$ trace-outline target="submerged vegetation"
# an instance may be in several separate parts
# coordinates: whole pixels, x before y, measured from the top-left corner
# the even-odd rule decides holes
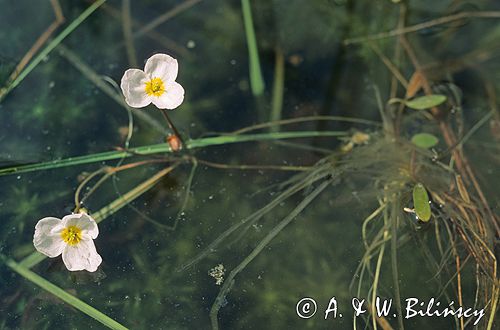
[[[0,50],[1,181],[0,208],[2,219],[0,239],[0,328],[76,328],[94,326],[96,321],[110,328],[298,328],[370,328],[374,329],[467,328],[495,329],[500,293],[498,272],[500,185],[500,114],[496,95],[500,87],[498,53],[500,9],[494,1],[360,1],[165,1],[85,1],[70,3],[53,0],[39,3],[2,3],[0,42],[11,44],[11,50]],[[67,272],[60,259],[49,259],[32,248],[36,220],[84,210],[99,224],[99,237],[94,240],[103,262],[96,272]],[[143,67],[140,62],[154,54],[169,52],[179,61],[179,80],[186,91],[184,103],[173,112],[129,108],[117,82],[128,67]],[[408,318],[404,303],[408,297],[440,301],[442,307],[482,310],[482,314]],[[12,28],[16,19],[28,24],[34,9],[50,24],[42,34]],[[305,319],[297,316],[296,305],[303,297],[313,297],[318,303],[318,315]],[[150,92],[147,104],[165,92],[162,79],[148,75]],[[378,318],[376,298],[393,299],[391,312]],[[335,297],[342,317],[324,320],[330,298]],[[364,301],[365,314],[355,316],[351,304],[353,296]]]

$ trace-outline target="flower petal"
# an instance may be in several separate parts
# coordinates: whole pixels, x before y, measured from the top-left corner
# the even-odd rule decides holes
[[[77,244],[73,246],[67,245],[62,254],[62,258],[64,263],[68,270],[73,271],[86,270],[90,272],[95,272],[102,261],[101,256],[97,252],[93,240],[88,239],[86,240],[82,240]]]
[[[145,73],[151,78],[161,78],[165,83],[172,82],[176,79],[178,72],[178,64],[177,60],[170,56],[166,54],[155,54],[148,59],[145,65]]]
[[[159,97],[154,97],[152,100],[153,104],[160,109],[174,109],[181,105],[184,99],[184,90],[182,86],[176,82],[171,82],[166,85],[165,92]]]
[[[61,237],[60,232],[62,230],[61,221],[60,219],[52,217],[47,217],[38,221],[35,227],[35,231],[33,241],[35,248],[41,253],[51,258],[56,257],[61,254],[66,244],[64,242]]]
[[[99,233],[97,224],[95,220],[87,214],[83,213],[78,213],[72,214],[66,216],[62,219],[62,223],[64,227],[75,226],[82,230],[82,235],[88,235],[88,239],[89,238],[95,239]]]
[[[142,70],[136,69],[128,69],[124,74],[121,81],[121,88],[124,95],[126,103],[130,106],[135,108],[139,108],[144,107],[151,103],[151,97],[147,94],[145,90],[146,82],[149,80],[147,76]]]

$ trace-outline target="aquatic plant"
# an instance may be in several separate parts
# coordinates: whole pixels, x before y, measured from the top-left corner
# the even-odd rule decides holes
[[[174,109],[182,104],[184,97],[184,89],[179,83],[175,82],[178,72],[178,64],[176,59],[166,54],[155,54],[149,58],[146,62],[144,71],[137,69],[130,69],[126,70],[122,78],[120,85],[126,101],[129,106],[137,108],[142,108],[152,103],[160,109]]]
[[[25,328],[94,326],[86,315],[111,328],[204,328],[292,327],[328,327],[333,322],[344,328],[466,328],[478,321],[470,317],[405,319],[405,297],[440,298],[443,305],[468,306],[484,311],[478,327],[494,330],[500,292],[496,251],[500,234],[498,211],[498,113],[496,98],[498,79],[495,65],[497,29],[486,23],[500,17],[487,0],[471,10],[468,2],[456,1],[444,10],[434,3],[325,1],[241,1],[241,6],[225,2],[210,15],[211,4],[188,0],[171,9],[167,3],[154,1],[153,12],[166,11],[143,25],[131,7],[144,5],[124,0],[120,9],[98,0],[82,9],[77,5],[51,3],[56,19],[4,83],[0,93],[2,121],[17,125],[1,138],[9,150],[23,150],[0,167],[3,187],[22,185],[22,194],[0,191],[0,203],[8,201],[3,242],[0,246],[1,276],[5,283],[1,299],[7,310],[0,326]],[[30,243],[36,219],[45,215],[75,211],[75,217],[84,208],[102,230],[95,242],[104,260],[96,272],[66,272],[58,263],[35,251]],[[350,306],[352,296],[364,301],[366,312],[356,318],[353,311],[343,311],[344,317],[326,321],[322,315],[306,320],[298,319],[294,307],[304,295],[327,301],[335,295],[340,306]],[[190,96],[184,101],[184,88],[177,84],[177,61],[169,55],[152,55],[142,70],[127,71],[120,87],[116,82],[127,67],[137,67],[137,60],[163,50],[182,60],[181,80]],[[169,112],[182,132],[182,137],[167,113],[130,109],[152,103],[159,108],[174,108],[182,104],[185,111]],[[395,304],[388,315],[376,317],[377,297],[392,297]],[[59,242],[81,243],[78,230],[72,229],[55,236]],[[16,92],[24,87],[42,95],[36,105]],[[183,34],[172,34],[163,23],[175,17],[182,28]],[[57,73],[51,81],[32,88],[30,76],[47,79],[52,71]],[[59,194],[41,195],[46,184],[63,186]],[[164,68],[155,74],[148,63],[158,64]],[[161,102],[168,94],[170,85],[176,98]],[[29,202],[30,213],[16,209]],[[56,31],[63,21],[66,14],[69,24]],[[43,145],[44,137],[59,144]],[[29,282],[42,288],[34,294]],[[29,140],[21,135],[29,125]],[[122,33],[124,42],[116,42],[116,35]],[[13,208],[17,197],[26,200]],[[159,122],[163,114],[167,128]]]
[[[90,272],[95,272],[103,260],[96,250],[93,240],[97,238],[99,232],[96,221],[83,212],[78,214],[71,214],[60,219],[52,217],[46,217],[38,221],[35,227],[35,231],[33,240],[34,246],[39,252],[51,258],[57,257],[62,254],[62,259],[68,270],[73,271],[86,270]]]

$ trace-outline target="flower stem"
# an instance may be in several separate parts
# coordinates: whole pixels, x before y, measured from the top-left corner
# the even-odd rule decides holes
[[[168,115],[167,110],[163,109],[160,109],[169,127],[173,132],[176,137],[180,140],[182,146],[186,145],[185,144],[183,139],[171,120]]]

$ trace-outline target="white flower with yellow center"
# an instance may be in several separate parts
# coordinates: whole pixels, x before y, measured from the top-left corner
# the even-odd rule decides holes
[[[144,71],[137,69],[128,69],[124,74],[121,81],[121,88],[124,95],[126,103],[130,106],[136,108],[142,108],[152,103],[160,109],[175,109],[183,102],[184,96],[184,90],[182,86],[175,81],[178,73],[178,63],[176,59],[166,54],[155,54],[146,61]]]
[[[54,217],[47,217],[40,220],[36,223],[33,242],[36,249],[43,254],[51,258],[57,257],[62,254],[63,261],[68,270],[73,271],[86,270],[90,272],[95,272],[102,261],[101,257],[97,252],[93,241],[99,234],[97,224],[93,218],[86,214],[82,213],[66,215],[62,220]]]

